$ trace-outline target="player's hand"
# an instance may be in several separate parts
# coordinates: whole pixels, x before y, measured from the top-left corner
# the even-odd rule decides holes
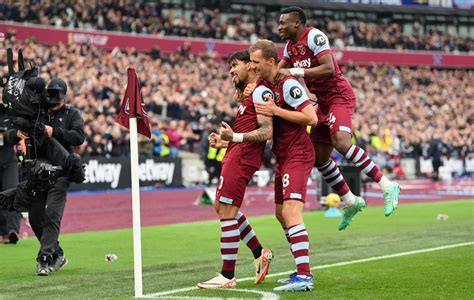
[[[233,98],[235,102],[240,103],[242,103],[244,98],[243,93],[238,89],[237,88],[234,92]]]
[[[53,135],[53,128],[51,126],[45,125],[44,128],[44,136],[47,138],[51,138]]]
[[[256,87],[256,83],[250,83],[252,84],[248,84],[245,89],[243,93],[244,98],[245,97],[249,97],[252,94]]]
[[[219,130],[221,139],[225,141],[232,141],[233,135],[234,133],[231,127],[226,122],[222,121],[221,124],[221,126]]]
[[[267,99],[267,101],[263,103],[254,103],[256,110],[257,114],[260,114],[266,116],[273,117],[278,109],[278,107],[271,99]]]
[[[278,72],[283,75],[288,76],[288,75],[292,75],[290,71],[288,70],[290,69],[284,68],[281,69],[280,68]]]
[[[17,133],[16,134],[18,138],[23,139],[28,139],[29,137],[30,136],[21,130],[17,130]]]
[[[211,147],[219,149],[223,147],[223,143],[221,137],[216,133],[212,132],[209,137],[209,144]]]

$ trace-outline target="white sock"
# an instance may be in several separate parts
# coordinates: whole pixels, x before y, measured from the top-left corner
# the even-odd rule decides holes
[[[349,190],[349,192],[342,196],[341,195],[341,200],[347,205],[345,206],[350,206],[354,204],[356,199],[354,194]]]
[[[393,182],[388,179],[385,175],[383,175],[379,183],[378,183],[383,192],[384,191],[392,187],[393,186]]]

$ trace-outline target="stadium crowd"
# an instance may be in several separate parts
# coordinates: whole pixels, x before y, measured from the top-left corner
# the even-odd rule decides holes
[[[228,73],[227,63],[220,59],[202,55],[194,56],[184,48],[177,52],[165,55],[158,52],[141,53],[131,49],[124,51],[117,49],[105,50],[85,45],[59,45],[49,46],[39,45],[33,41],[17,42],[14,36],[9,36],[7,43],[17,49],[22,47],[27,59],[40,66],[41,76],[47,80],[55,76],[61,76],[69,83],[68,101],[80,109],[85,121],[86,141],[79,151],[84,156],[122,156],[128,154],[128,133],[114,122],[126,85],[126,70],[128,66],[135,66],[142,85],[142,93],[150,113],[153,137],[150,141],[143,139],[139,142],[141,155],[177,156],[179,149],[203,154],[206,144],[205,138],[210,131],[215,130],[222,119],[231,124],[238,107],[232,101],[233,88]],[[430,144],[436,140],[442,141],[445,155],[464,157],[473,151],[472,144],[474,137],[474,87],[470,83],[474,75],[473,70],[454,70],[399,67],[384,65],[372,65],[364,66],[348,65],[341,68],[355,89],[358,100],[358,109],[353,119],[356,143],[376,155],[380,155],[379,163],[390,169],[389,155],[404,156],[429,155]],[[5,62],[1,62],[6,72]]]
[[[128,32],[142,34],[165,35],[208,38],[255,42],[259,38],[265,38],[281,43],[277,30],[278,22],[277,18],[239,12],[235,13],[222,12],[217,9],[186,10],[180,9],[166,8],[161,4],[147,4],[125,1],[70,1],[35,1],[31,0],[23,1],[5,0],[0,5],[0,20],[7,20],[64,27]],[[308,10],[308,25],[315,26],[324,30],[335,48],[360,47],[396,49],[452,51],[470,52],[474,47],[474,42],[471,36],[467,34],[463,36],[431,29],[424,31],[419,23],[415,23],[411,33],[404,32],[400,23],[369,22],[365,20],[349,19],[342,21],[313,15]]]

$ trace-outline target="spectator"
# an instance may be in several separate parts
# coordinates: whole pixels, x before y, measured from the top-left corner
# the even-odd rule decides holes
[[[165,35],[208,38],[253,42],[258,38],[265,38],[277,42],[281,42],[277,30],[277,18],[270,13],[265,16],[228,11],[222,12],[217,9],[202,8],[201,11],[176,9],[167,6],[167,13],[163,13],[163,4],[152,4],[129,2],[100,1],[91,5],[88,1],[80,2],[68,0],[57,3],[53,1],[26,1],[30,5],[25,5],[25,1],[18,1],[7,0],[0,5],[0,20],[4,20],[72,28],[117,31],[140,34]],[[402,24],[394,22],[387,22],[386,18],[371,21],[354,19],[344,20],[336,20],[323,15],[315,15],[308,9],[308,25],[321,28],[326,33],[334,48],[341,49],[348,47],[359,47],[397,49],[470,52],[474,47],[474,41],[470,35],[463,36],[428,28],[424,33],[419,23],[414,22],[412,33],[403,32]],[[159,49],[155,49],[152,53],[154,59],[160,57]]]
[[[117,49],[105,50],[83,45],[67,45],[60,44],[49,46],[38,45],[33,41],[18,42],[12,35],[6,42],[6,47],[23,48],[27,59],[41,66],[41,76],[47,80],[59,74],[69,83],[71,94],[69,103],[79,108],[85,121],[86,144],[77,149],[82,155],[112,157],[128,155],[129,151],[128,133],[114,122],[126,84],[126,77],[123,71],[129,66],[135,66],[142,85],[142,91],[151,119],[153,138],[152,154],[158,156],[170,155],[168,144],[175,149],[173,155],[181,149],[201,153],[204,159],[207,154],[207,133],[223,120],[230,124],[237,108],[226,99],[232,98],[233,87],[228,77],[227,65],[224,61],[203,55],[194,55],[185,51],[169,54],[162,53],[159,58],[153,59],[146,53],[138,52],[132,49],[124,50]],[[474,88],[471,83],[474,74],[472,70],[433,69],[428,67],[411,68],[388,65],[367,65],[363,66],[345,65],[341,69],[354,88],[358,101],[358,109],[353,118],[354,140],[358,145],[367,150],[373,142],[378,149],[377,154],[407,157],[416,157],[422,154],[422,144],[431,144],[431,136],[426,134],[427,128],[433,128],[434,133],[443,145],[443,154],[462,159],[473,154],[472,142],[474,138]],[[393,168],[396,164],[389,159],[386,163],[387,169]],[[2,73],[6,73],[6,67],[3,63]],[[179,110],[170,109],[174,104]]]

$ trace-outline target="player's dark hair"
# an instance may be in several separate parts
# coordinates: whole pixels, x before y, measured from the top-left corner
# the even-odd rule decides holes
[[[281,10],[281,14],[290,14],[294,17],[298,19],[303,25],[305,25],[307,20],[306,17],[306,15],[303,9],[299,7],[295,6],[290,6],[292,7],[285,8]]]
[[[262,50],[262,55],[265,59],[269,60],[270,58],[274,58],[274,59],[277,64],[279,60],[278,57],[278,52],[277,48],[273,42],[269,40],[263,39],[259,39],[255,44],[251,46],[249,51],[252,53],[258,50]]]
[[[232,53],[228,59],[228,62],[229,66],[233,62],[237,60],[247,63],[251,62],[250,58],[250,54],[248,50],[242,50],[244,51],[240,51]]]

